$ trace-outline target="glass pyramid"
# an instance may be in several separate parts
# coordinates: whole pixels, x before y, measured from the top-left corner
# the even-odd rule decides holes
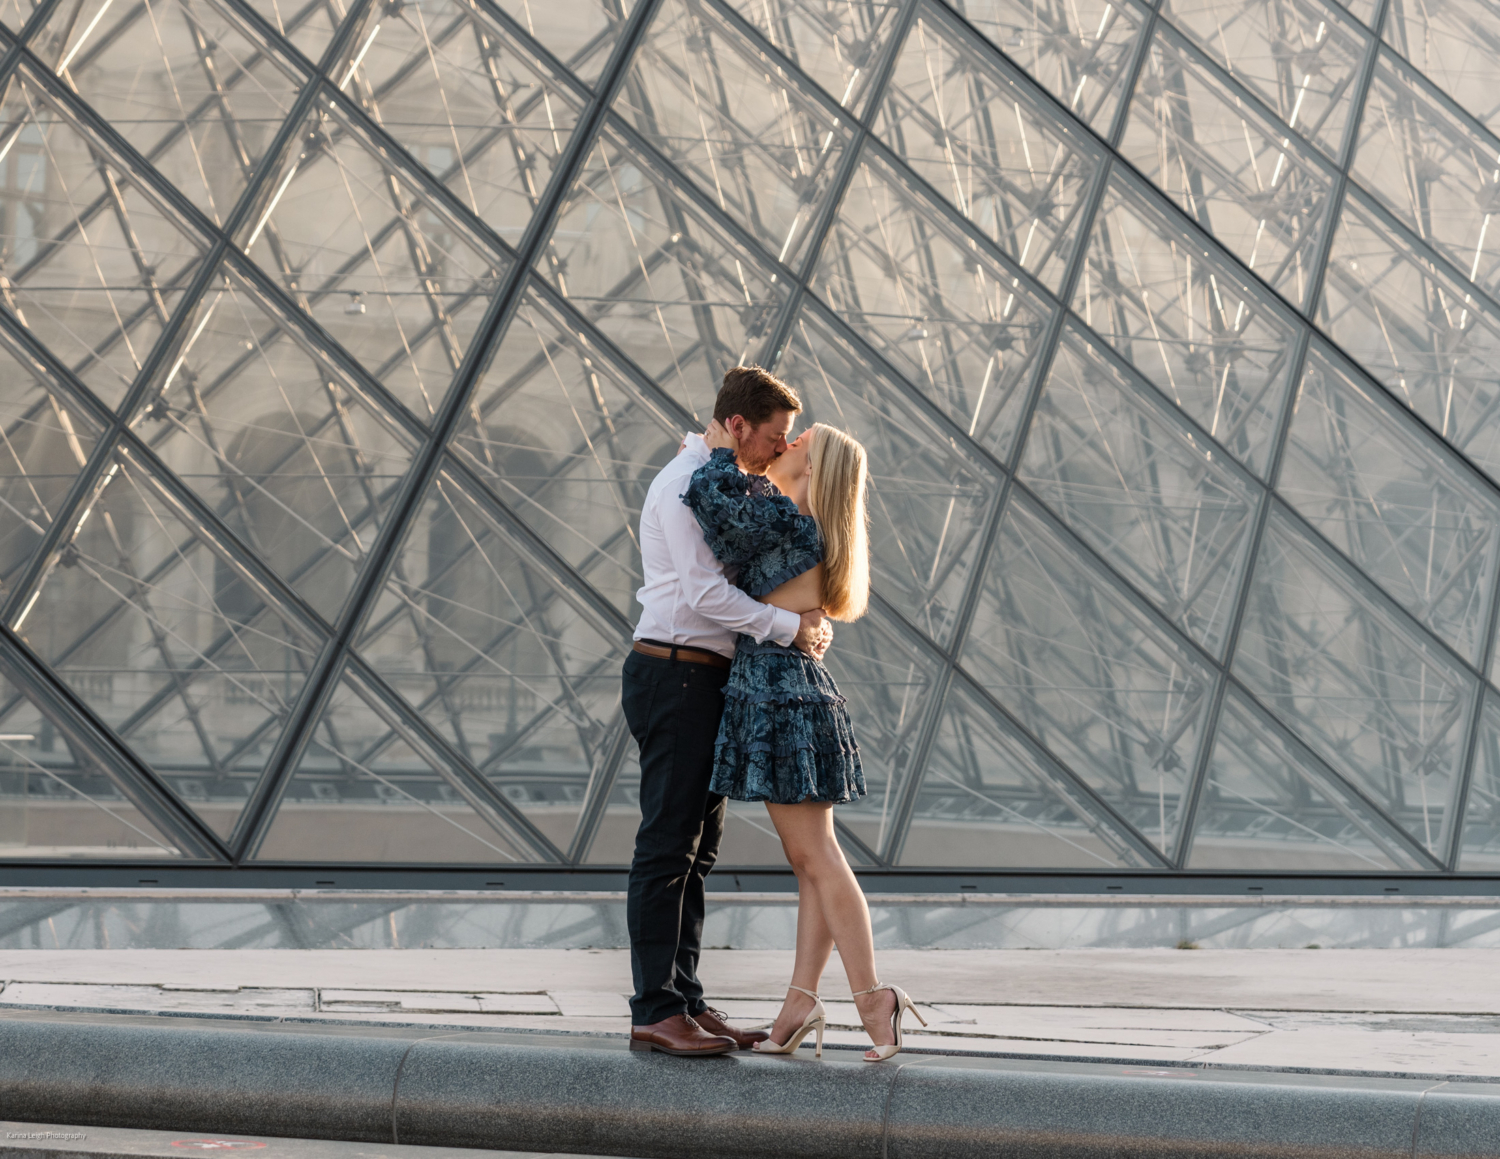
[[[831,659],[867,741],[870,797],[838,816],[851,856],[866,867],[1056,870],[1464,872],[1500,865],[1496,666],[1500,494],[1500,113],[1486,81],[1500,15],[1470,0],[593,0],[4,0],[0,34],[0,860],[276,864],[620,866],[629,856],[639,776],[617,696],[641,576],[635,526],[647,484],[687,430],[703,426],[725,368],[758,361],[796,385],[814,418],[844,425],[871,448],[875,597],[866,621],[839,631]],[[754,811],[739,811],[725,861],[772,865],[778,852]]]

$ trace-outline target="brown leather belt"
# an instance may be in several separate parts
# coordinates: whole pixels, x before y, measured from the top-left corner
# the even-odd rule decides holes
[[[683,646],[668,646],[637,640],[632,647],[634,651],[657,658],[678,660],[726,669],[730,668],[732,664],[731,660],[715,652]]]

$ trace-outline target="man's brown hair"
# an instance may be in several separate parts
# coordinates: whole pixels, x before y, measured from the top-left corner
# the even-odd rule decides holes
[[[802,405],[799,397],[793,389],[760,366],[736,366],[726,373],[714,407],[714,418],[727,426],[728,420],[736,415],[742,416],[754,427],[762,424],[779,412],[801,413]]]

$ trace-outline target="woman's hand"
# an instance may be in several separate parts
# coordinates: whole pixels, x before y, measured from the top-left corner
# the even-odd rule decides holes
[[[704,434],[704,440],[710,450],[723,449],[738,450],[738,443],[720,421],[715,418],[709,425]]]

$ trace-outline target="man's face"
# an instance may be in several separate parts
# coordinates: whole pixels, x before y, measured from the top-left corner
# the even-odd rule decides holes
[[[752,474],[763,474],[768,467],[787,450],[788,438],[796,418],[795,412],[781,411],[757,426],[753,426],[741,416],[731,416],[727,428],[738,442],[737,457],[741,469]]]

